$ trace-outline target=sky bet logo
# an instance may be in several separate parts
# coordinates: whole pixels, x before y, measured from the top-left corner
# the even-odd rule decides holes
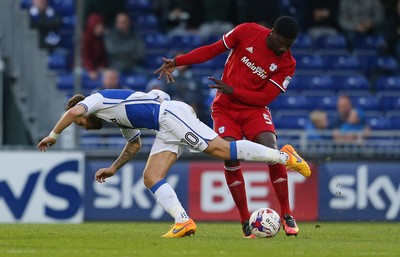
[[[76,153],[49,153],[23,152],[15,153],[1,153],[0,158],[1,163],[5,163],[5,169],[0,174],[0,222],[81,222],[83,218],[82,198],[83,186],[83,155]],[[17,159],[25,160],[16,164]]]

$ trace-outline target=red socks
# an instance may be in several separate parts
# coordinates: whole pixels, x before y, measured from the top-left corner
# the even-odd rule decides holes
[[[288,182],[287,171],[285,166],[281,164],[275,164],[273,165],[269,165],[270,175],[271,182],[280,205],[281,209],[281,217],[285,214],[291,214],[289,202],[288,189]]]
[[[225,176],[227,184],[232,195],[234,201],[239,211],[241,219],[241,223],[243,224],[243,222],[249,220],[250,216],[248,209],[246,192],[245,189],[245,185],[243,175],[241,169],[240,164],[236,166],[230,167],[225,166]]]

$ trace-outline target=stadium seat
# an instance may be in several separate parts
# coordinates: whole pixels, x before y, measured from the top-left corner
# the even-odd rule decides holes
[[[62,16],[71,16],[75,14],[75,0],[50,0],[49,3],[54,9],[56,13],[60,14]]]
[[[133,25],[135,29],[138,33],[151,32],[158,32],[159,30],[159,25],[157,16],[153,14],[149,13],[144,13],[146,14],[136,14],[131,17],[132,22],[133,20]]]
[[[69,67],[66,56],[58,53],[53,53],[48,55],[48,68],[52,70],[59,70],[57,71],[68,70],[69,68]]]
[[[273,116],[274,124],[277,130],[278,129],[304,129],[304,127],[307,121],[308,117],[308,113],[304,111],[277,111]]]
[[[353,50],[357,51],[372,52],[379,52],[379,50],[385,47],[386,43],[384,37],[381,35],[359,35],[354,42]]]
[[[333,53],[344,54],[348,52],[347,43],[347,42],[346,38],[342,35],[338,34],[339,35],[327,35],[321,36],[316,39],[316,44],[317,52],[322,54],[323,53]]]
[[[357,56],[345,54],[321,54],[321,57],[325,60],[324,62],[328,64],[329,68],[329,69],[338,70],[342,70],[346,72],[357,72],[361,70],[362,70],[362,66],[361,66],[357,57]]]
[[[202,45],[202,38],[198,35],[192,34],[189,34],[185,35],[175,35],[169,38],[169,47],[173,49],[181,49],[179,50],[186,49],[190,49],[196,48]]]
[[[168,57],[161,53],[148,53],[145,60],[145,67],[149,69],[155,69],[160,67],[163,63],[163,62],[162,58],[165,57],[167,58]]]
[[[62,90],[71,91],[73,90],[74,81],[74,77],[73,73],[69,72],[71,73],[60,73],[56,75],[55,81],[58,89]]]
[[[90,91],[91,90],[97,89],[102,87],[102,80],[101,76],[98,76],[98,78],[94,80],[93,80],[89,77],[87,73],[84,73],[82,77],[82,89]]]
[[[375,85],[375,89],[376,91],[391,90],[398,90],[396,91],[400,92],[400,76],[398,75],[396,76],[381,76],[377,78],[374,84]]]
[[[306,109],[307,107],[307,100],[305,96],[297,94],[296,95],[290,94],[284,94],[279,97],[280,98],[279,103],[280,101],[279,109],[292,110],[299,110]]]
[[[367,77],[359,74],[360,75],[331,75],[333,86],[337,91],[342,90],[368,90],[369,88],[369,81]]]
[[[378,108],[378,102],[375,96],[371,95],[351,95],[351,94],[349,95],[352,100],[353,104],[355,107],[359,107],[364,110],[377,110]]]
[[[318,109],[329,111],[330,110],[336,110],[337,97],[333,91],[321,90],[323,91],[319,90],[313,91],[309,90],[307,91],[303,91],[302,94],[306,97],[307,105],[307,109],[311,110]]]
[[[371,115],[366,114],[366,121],[372,130],[386,130],[391,129],[391,121],[387,118],[381,114]]]
[[[296,39],[291,48],[292,53],[293,52],[300,53],[309,53],[314,50],[314,44],[313,40],[309,35],[305,34],[300,34]]]
[[[400,126],[400,111],[390,111],[386,113],[386,118],[390,121],[391,129],[395,130],[399,130]]]
[[[121,75],[120,81],[122,86],[126,86],[134,90],[143,91],[147,88],[146,87],[148,80],[147,76],[143,75],[129,74],[131,75]]]
[[[332,90],[333,88],[333,83],[331,78],[332,77],[321,74],[315,75],[309,75],[306,74],[302,75],[297,75],[293,77],[296,79],[296,87],[291,84],[291,88],[301,90],[315,89],[316,90]]]
[[[295,54],[294,57],[296,59],[297,63],[296,65],[297,69],[309,70],[313,70],[315,72],[321,72],[329,68],[328,64],[324,62],[324,59],[320,57],[322,56],[311,54]]]
[[[158,32],[156,33],[151,33],[144,35],[144,40],[146,45],[147,51],[151,52],[153,48],[154,49],[161,49],[165,50],[165,49],[168,45],[168,40],[167,36],[163,33]]]
[[[22,9],[26,9],[30,8],[31,4],[32,4],[32,0],[20,0],[20,6]]]
[[[378,53],[372,52],[367,52],[354,50],[352,53],[352,55],[356,56],[359,62],[360,68],[362,72],[366,75],[369,75],[374,69],[376,65],[377,60],[379,57]]]
[[[150,9],[151,7],[151,0],[126,0],[126,8],[131,11],[136,12],[134,13],[146,11]]]
[[[374,71],[377,72],[387,74],[394,74],[398,73],[399,69],[397,60],[395,57],[391,56],[381,56],[376,59],[374,65]]]
[[[385,92],[387,91],[377,92],[376,96],[380,110],[385,111],[400,110],[400,93],[391,92],[391,91]]]

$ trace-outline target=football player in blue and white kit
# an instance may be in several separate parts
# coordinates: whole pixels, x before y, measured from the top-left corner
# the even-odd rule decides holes
[[[102,129],[102,121],[113,123],[118,126],[127,142],[122,152],[113,164],[109,167],[99,169],[95,175],[96,182],[103,183],[107,178],[112,176],[125,164],[132,158],[141,147],[140,134],[140,129],[150,129],[156,131],[155,139],[143,174],[145,186],[152,192],[156,200],[174,219],[175,223],[163,237],[168,238],[182,237],[194,234],[196,230],[196,224],[188,215],[182,206],[174,190],[164,179],[168,171],[182,153],[183,147],[188,146],[193,149],[203,152],[213,157],[224,160],[243,160],[285,164],[290,168],[294,170],[309,168],[306,162],[294,151],[283,152],[259,144],[244,140],[229,142],[224,140],[214,131],[199,120],[191,107],[181,101],[171,101],[169,95],[159,90],[153,90],[147,93],[132,90],[110,89],[97,92],[87,97],[79,94],[72,96],[66,107],[67,112],[61,117],[49,135],[40,141],[37,147],[41,151],[45,151],[56,143],[57,138],[62,131],[73,123],[88,130]]]

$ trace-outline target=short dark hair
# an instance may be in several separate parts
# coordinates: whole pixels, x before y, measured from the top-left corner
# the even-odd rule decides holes
[[[299,30],[298,22],[292,17],[288,16],[280,16],[275,22],[273,27],[275,32],[280,35],[286,38],[293,39],[297,37]]]
[[[80,94],[76,94],[70,98],[66,106],[65,105],[65,110],[67,111],[76,105],[76,104],[85,99],[85,96],[84,96]]]

